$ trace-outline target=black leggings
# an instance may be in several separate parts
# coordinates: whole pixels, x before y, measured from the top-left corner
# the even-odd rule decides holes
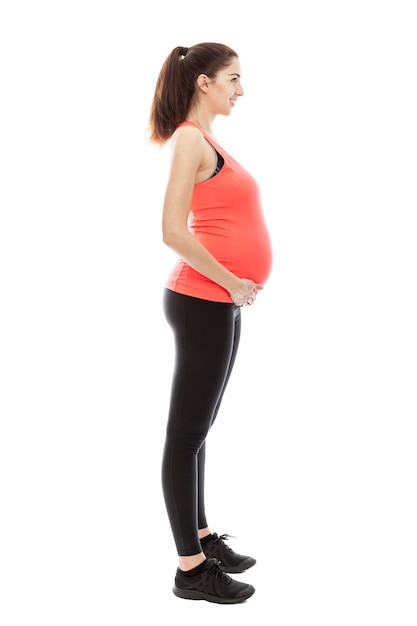
[[[215,419],[233,367],[240,339],[241,308],[233,304],[213,302],[184,295],[165,289],[164,298],[164,309],[167,320],[174,332],[176,355],[166,436],[162,466],[162,484],[166,507],[176,546],[178,555],[187,556],[199,553],[201,548],[198,536],[198,529],[207,527],[204,495],[205,439]]]

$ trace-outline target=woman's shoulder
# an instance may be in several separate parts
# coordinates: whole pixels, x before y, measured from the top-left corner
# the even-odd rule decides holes
[[[204,140],[204,134],[202,130],[195,125],[187,122],[183,122],[179,124],[173,134],[173,139],[181,138],[181,140],[190,141],[195,141],[195,142]]]
[[[180,124],[174,132],[171,138],[171,146],[175,151],[182,150],[186,151],[188,154],[201,152],[204,148],[205,144],[205,138],[203,133],[197,126],[190,124]]]

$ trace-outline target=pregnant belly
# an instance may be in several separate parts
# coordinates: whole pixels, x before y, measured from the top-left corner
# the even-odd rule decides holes
[[[272,250],[271,241],[267,230],[258,228],[248,232],[242,233],[232,238],[207,236],[199,237],[200,240],[219,262],[236,275],[241,278],[247,278],[263,285],[269,277],[272,266]]]

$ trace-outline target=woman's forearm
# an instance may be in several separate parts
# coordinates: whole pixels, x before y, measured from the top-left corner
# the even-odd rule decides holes
[[[205,247],[188,231],[186,232],[164,237],[164,243],[170,248],[191,267],[195,270],[221,286],[230,293],[234,292],[239,287],[240,279],[217,261]]]

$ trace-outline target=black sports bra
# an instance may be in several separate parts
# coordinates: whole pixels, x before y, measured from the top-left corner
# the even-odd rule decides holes
[[[222,168],[224,164],[224,160],[222,156],[216,151],[217,158],[217,162],[216,167],[213,173],[210,177],[211,178],[218,174]]]

